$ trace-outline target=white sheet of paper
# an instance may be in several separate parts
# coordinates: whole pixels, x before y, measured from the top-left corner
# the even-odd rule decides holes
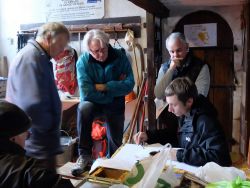
[[[91,168],[90,173],[94,171],[96,168],[101,166],[102,167],[118,169],[131,171],[135,163],[139,160],[145,159],[146,158],[150,156],[150,154],[149,153],[153,151],[159,151],[163,146],[159,144],[155,144],[146,146],[147,147],[142,147],[141,145],[131,144],[125,144],[115,156],[110,159],[97,159],[94,163]]]
[[[168,160],[167,163],[167,165],[170,165],[171,162],[174,167],[175,168],[184,170],[192,173],[195,174],[196,171],[198,167],[189,165],[188,164],[176,161],[172,161]]]
[[[159,151],[164,147],[160,144],[154,144],[143,147],[141,145],[131,144],[125,144],[119,151],[117,154],[110,159],[103,159],[101,158],[96,160],[92,166],[90,172],[89,171],[90,175],[95,169],[99,167],[103,167],[117,169],[131,171],[133,167],[138,160],[142,160],[150,156],[149,152],[155,151]],[[188,171],[194,174],[197,168],[197,167],[192,166],[187,164],[176,161],[172,161],[172,165],[176,168]],[[171,161],[169,160],[168,159],[167,165],[169,165]]]

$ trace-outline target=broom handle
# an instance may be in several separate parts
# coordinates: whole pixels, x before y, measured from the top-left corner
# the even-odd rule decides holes
[[[135,127],[136,123],[136,119],[138,115],[140,104],[142,99],[145,92],[144,93],[145,89],[145,86],[147,78],[147,74],[145,73],[144,72],[143,79],[140,89],[137,103],[133,116],[133,117],[131,121],[129,133],[129,137],[127,142],[130,143],[131,143]]]

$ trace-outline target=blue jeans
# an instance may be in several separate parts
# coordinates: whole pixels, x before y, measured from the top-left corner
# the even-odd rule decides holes
[[[93,143],[91,137],[92,123],[95,117],[101,116],[105,116],[106,117],[108,126],[107,127],[108,150],[108,157],[110,157],[117,149],[122,143],[124,124],[124,112],[122,113],[115,113],[110,111],[113,111],[107,108],[103,105],[97,104],[87,101],[84,101],[79,103],[77,111],[77,128],[79,140],[78,151],[79,155],[86,156],[91,156],[92,154],[92,147]]]

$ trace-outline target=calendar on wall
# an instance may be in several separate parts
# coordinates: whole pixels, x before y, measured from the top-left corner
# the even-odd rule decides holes
[[[212,47],[217,46],[217,24],[215,23],[205,23],[203,24],[196,24],[184,25],[184,32],[186,39],[189,44],[190,47]]]
[[[99,19],[104,17],[104,0],[56,0],[50,1],[52,0],[46,0],[45,3],[45,8],[46,22],[57,21],[67,21],[84,20],[95,19]]]

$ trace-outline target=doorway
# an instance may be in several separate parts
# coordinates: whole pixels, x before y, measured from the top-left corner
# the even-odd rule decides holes
[[[190,48],[194,54],[210,66],[210,78],[211,80],[210,85],[209,98],[216,108],[217,109],[220,122],[224,131],[230,147],[231,149],[232,137],[232,130],[233,108],[233,92],[235,88],[234,81],[235,78],[234,73],[234,55],[233,34],[231,29],[227,22],[218,14],[211,11],[198,11],[189,14],[183,17],[176,25],[173,32],[180,32],[184,33],[184,25],[199,24],[216,23],[217,27],[217,47],[196,47]]]

